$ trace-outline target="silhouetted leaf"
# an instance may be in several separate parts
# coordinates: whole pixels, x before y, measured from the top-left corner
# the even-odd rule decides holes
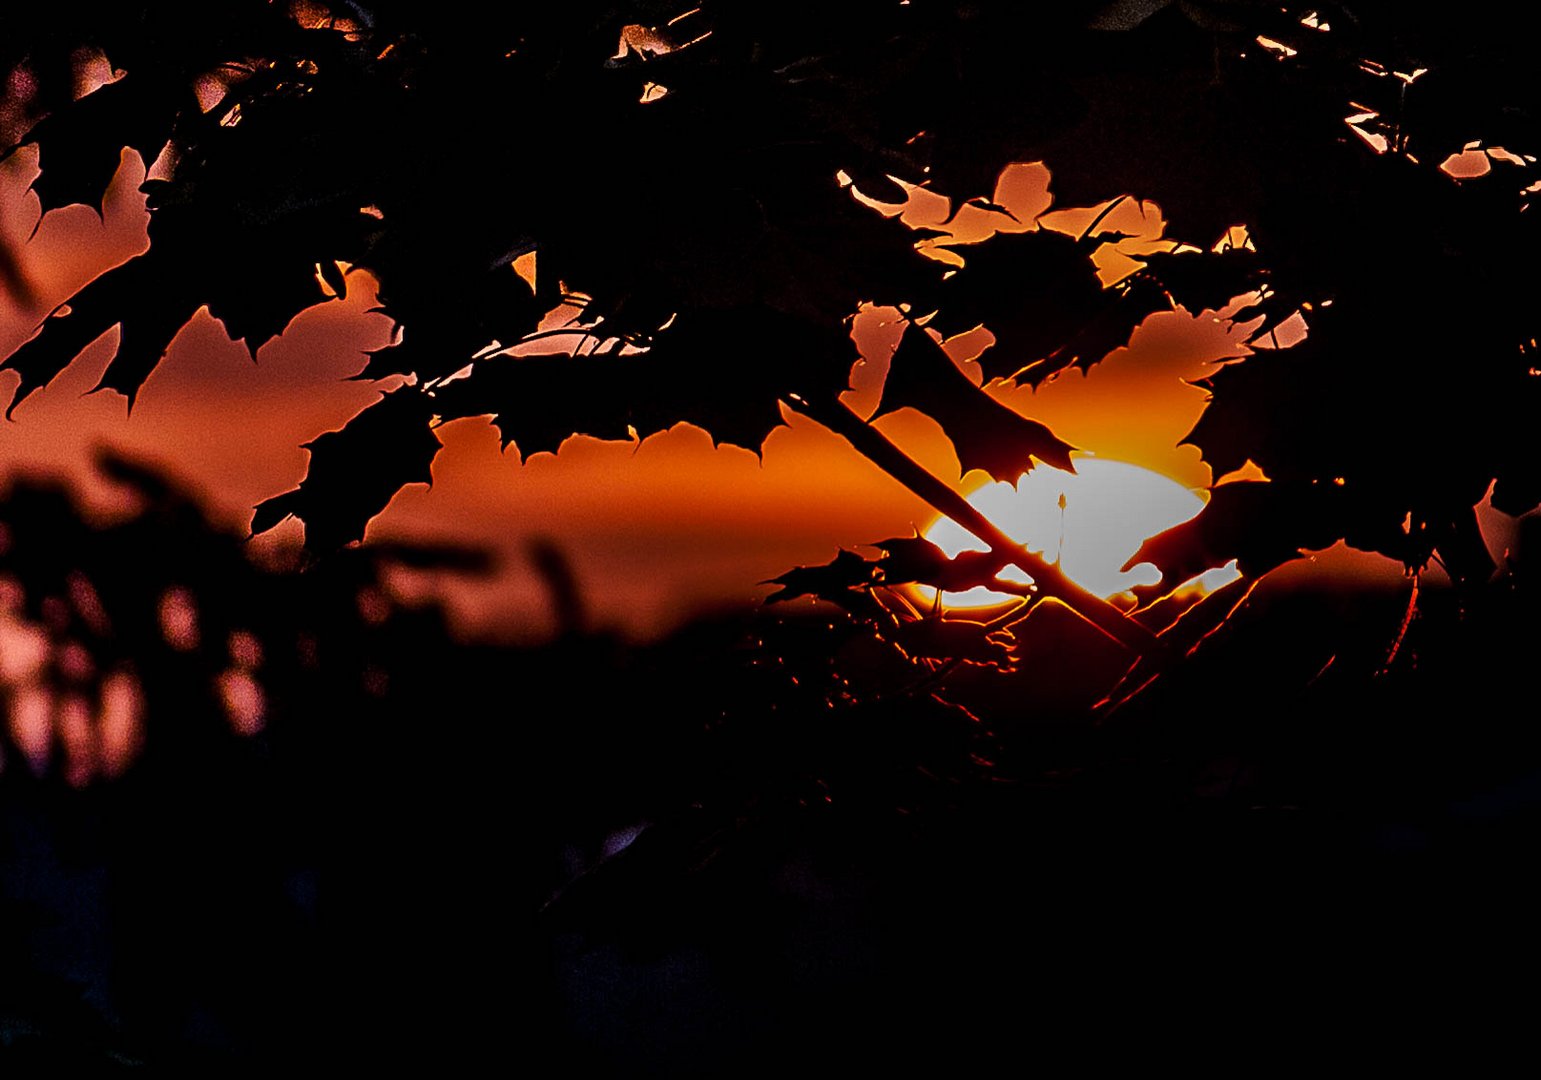
[[[630,396],[637,384],[637,368],[647,362],[643,356],[576,356],[563,353],[488,358],[477,362],[468,376],[448,382],[433,391],[434,408],[446,420],[486,414],[492,415],[504,448],[515,442],[524,460],[542,452],[555,453],[564,440],[577,433],[608,439],[629,439]]]
[[[1153,563],[1162,574],[1162,583],[1133,589],[1143,607],[1205,571],[1223,566],[1235,558],[1243,576],[1257,576],[1301,555],[1304,549],[1326,548],[1342,536],[1344,524],[1341,514],[1342,496],[1333,488],[1240,480],[1212,489],[1209,502],[1198,515],[1145,541],[1124,566],[1125,570],[1144,562]]]
[[[1260,258],[1256,253],[1243,249],[1231,249],[1218,254],[1190,252],[1158,252],[1138,257],[1146,264],[1147,272],[1155,277],[1177,302],[1195,314],[1205,310],[1220,310],[1233,299],[1257,290],[1266,279]]]
[[[146,72],[108,83],[38,123],[21,142],[38,144],[40,173],[32,185],[44,212],[79,202],[101,212],[105,192],[120,163],[123,148],[136,149],[146,163],[153,162],[171,134],[174,112],[166,89],[152,82],[155,73]]]
[[[252,524],[254,534],[268,530],[292,514],[305,521],[306,547],[319,553],[336,549],[362,538],[368,521],[380,512],[404,484],[432,481],[430,465],[441,444],[428,425],[433,408],[429,398],[414,389],[406,388],[390,393],[352,419],[343,429],[323,434],[306,445],[312,455],[306,478],[298,488],[260,503]]]
[[[1129,342],[1135,330],[1149,315],[1170,309],[1171,303],[1164,289],[1144,276],[1137,276],[1108,290],[1107,302],[1066,343],[1043,360],[1030,365],[1017,375],[1018,380],[1035,386],[1071,366],[1086,370]]]
[[[947,338],[984,324],[997,340],[978,357],[987,378],[1008,377],[1059,350],[1112,298],[1106,294],[1090,259],[1090,247],[1058,232],[1040,231],[996,235],[981,243],[946,245],[946,249],[962,256],[966,265],[941,285],[939,293],[939,309],[931,324]]]
[[[694,312],[658,334],[646,352],[621,353],[615,339],[598,355],[493,356],[476,362],[470,375],[447,383],[433,392],[437,410],[445,419],[491,413],[502,434],[503,445],[515,441],[524,455],[556,450],[564,439],[575,433],[613,439],[650,435],[685,420],[706,429],[716,443],[728,443],[758,452],[767,434],[782,423],[779,400],[795,395],[815,401],[831,401],[847,384],[850,367],[858,355],[843,326],[824,328],[770,310]]]
[[[804,595],[810,595],[839,604],[846,602],[846,593],[872,584],[875,578],[873,565],[854,552],[842,548],[834,560],[825,565],[795,568],[762,584],[776,584],[780,589],[766,597],[765,603],[788,601]]]
[[[683,419],[706,429],[716,442],[725,442],[757,451],[767,434],[782,423],[778,401],[793,395],[815,402],[831,402],[848,385],[851,366],[859,357],[844,323],[822,324],[773,310],[747,309],[682,313],[676,324],[657,335],[648,352],[646,374],[633,399],[633,422],[641,432],[659,431]]]
[[[876,416],[905,407],[917,408],[939,422],[952,441],[964,472],[980,467],[996,479],[1012,482],[1033,467],[1033,459],[1073,472],[1069,455],[1073,447],[1056,437],[1045,425],[1021,416],[974,386],[926,331],[912,324],[908,326],[892,359]]]
[[[1442,154],[1472,141],[1533,154],[1538,100],[1524,37],[1388,5],[1321,8],[1332,33],[1301,25],[1301,12],[1246,0],[1040,6],[863,0],[836,7],[800,0],[775,10],[711,0],[691,12],[640,0],[625,5],[508,6],[480,15],[473,35],[458,9],[369,4],[346,33],[285,4],[107,7],[89,17],[18,7],[0,44],[0,65],[38,92],[0,118],[11,129],[36,117],[43,205],[98,200],[127,145],[149,160],[170,140],[159,179],[147,182],[151,252],[87,286],[12,357],[23,401],[103,332],[124,328],[102,386],[136,394],[179,328],[201,304],[254,353],[303,309],[348,286],[343,265],[369,273],[401,338],[371,356],[363,378],[413,374],[439,416],[491,414],[526,454],[555,447],[572,431],[623,439],[689,420],[723,441],[758,449],[787,401],[831,402],[844,387],[852,358],[847,321],[862,303],[893,304],[948,336],[986,325],[997,340],[979,359],[986,377],[1041,381],[1100,361],[1170,297],[1194,311],[1261,294],[1237,319],[1263,319],[1254,354],[1205,380],[1213,399],[1189,438],[1219,474],[1252,460],[1282,486],[1338,489],[1338,536],[1413,564],[1440,549],[1472,579],[1482,574],[1467,519],[1490,485],[1506,510],[1535,505],[1533,345],[1538,336],[1528,260],[1539,241],[1528,167],[1501,161],[1491,176],[1459,184],[1438,170]],[[965,266],[949,272],[914,249],[941,236],[871,211],[837,177],[897,202],[912,185],[991,212],[1006,164],[1042,160],[1059,207],[1093,206],[1131,195],[1158,204],[1174,238],[1206,248],[1232,226],[1245,225],[1258,251],[1158,253],[1121,285],[1103,289],[1090,256],[1117,231],[1074,239],[1041,229],[952,246]],[[914,405],[943,423],[965,466],[1009,476],[1039,457],[1064,462],[1065,443],[986,398],[907,334],[883,406]],[[560,302],[581,310],[595,356],[471,359],[522,342]],[[70,56],[102,56],[125,76],[71,102]],[[563,152],[532,154],[530,131],[556,117],[575,118]],[[1275,330],[1299,311],[1309,335],[1299,347],[1265,353]],[[1430,404],[1427,357],[1459,366]],[[625,25],[652,29],[610,58]],[[533,289],[511,264],[534,255]]]
[[[989,586],[1004,565],[1000,557],[987,552],[965,551],[950,559],[939,546],[920,536],[895,538],[871,544],[885,553],[876,565],[884,585],[923,583],[951,592],[961,592],[976,586]]]
[[[57,311],[42,323],[37,334],[11,354],[3,365],[18,372],[21,379],[7,412],[8,418],[30,394],[46,385],[69,365],[81,351],[133,311],[153,310],[153,282],[140,259],[107,272],[77,293],[66,309]]]
[[[199,306],[194,296],[184,294],[179,300],[159,295],[154,305],[128,312],[120,326],[121,334],[116,352],[95,389],[112,389],[124,395],[132,408],[140,388],[164,356],[172,341]],[[186,287],[185,283],[177,282],[172,285]]]

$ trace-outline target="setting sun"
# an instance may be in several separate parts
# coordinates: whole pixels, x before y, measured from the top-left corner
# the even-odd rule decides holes
[[[1060,564],[1067,575],[1087,589],[1106,598],[1161,579],[1152,565],[1144,562],[1124,572],[1121,568],[1146,539],[1193,517],[1206,505],[1200,496],[1166,476],[1131,463],[1084,457],[1076,461],[1076,474],[1041,467],[1022,477],[1015,487],[1002,481],[977,489],[969,501],[1025,546]],[[951,519],[938,518],[923,533],[951,556],[984,546]],[[943,601],[953,607],[982,607],[1007,601],[1008,596],[979,587],[963,593],[944,593]],[[1236,576],[1234,566],[1206,573],[1201,586],[1212,589]],[[1032,579],[1013,566],[1000,576],[1025,583]]]

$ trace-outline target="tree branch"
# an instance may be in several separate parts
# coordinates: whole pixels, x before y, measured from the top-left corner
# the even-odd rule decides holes
[[[858,451],[939,512],[956,521],[985,544],[1006,563],[1014,563],[1030,576],[1042,594],[1060,601],[1091,624],[1141,657],[1166,654],[1164,643],[1143,626],[1123,614],[1119,609],[1070,580],[1058,566],[1048,563],[1008,536],[956,491],[931,474],[894,443],[841,402],[821,406],[795,395],[786,404],[842,436]]]

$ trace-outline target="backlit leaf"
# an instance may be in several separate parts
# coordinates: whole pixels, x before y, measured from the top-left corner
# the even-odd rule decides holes
[[[877,415],[912,406],[938,421],[955,446],[964,472],[979,467],[996,479],[1012,482],[1033,467],[1034,459],[1073,472],[1069,455],[1073,447],[1053,434],[1047,426],[1019,415],[972,384],[927,332],[911,324],[905,331],[889,369]]]
[[[306,445],[312,454],[307,474],[300,487],[259,504],[252,526],[254,533],[266,531],[293,514],[306,522],[306,547],[317,552],[331,551],[362,539],[368,521],[381,512],[400,488],[409,483],[432,481],[430,466],[441,445],[428,424],[433,410],[430,398],[413,388],[404,388],[389,394],[350,420],[341,430],[325,433]]]

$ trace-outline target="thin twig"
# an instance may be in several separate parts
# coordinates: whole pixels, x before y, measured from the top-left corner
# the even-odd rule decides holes
[[[1383,676],[1389,673],[1400,651],[1410,627],[1412,621],[1416,614],[1421,574],[1416,571],[1411,575],[1412,583],[1408,603],[1395,638],[1389,650],[1387,657],[1378,674]]]
[[[1086,241],[1110,213],[1128,199],[1128,195],[1120,195],[1099,212],[1083,232],[1077,239],[1077,243]]]

